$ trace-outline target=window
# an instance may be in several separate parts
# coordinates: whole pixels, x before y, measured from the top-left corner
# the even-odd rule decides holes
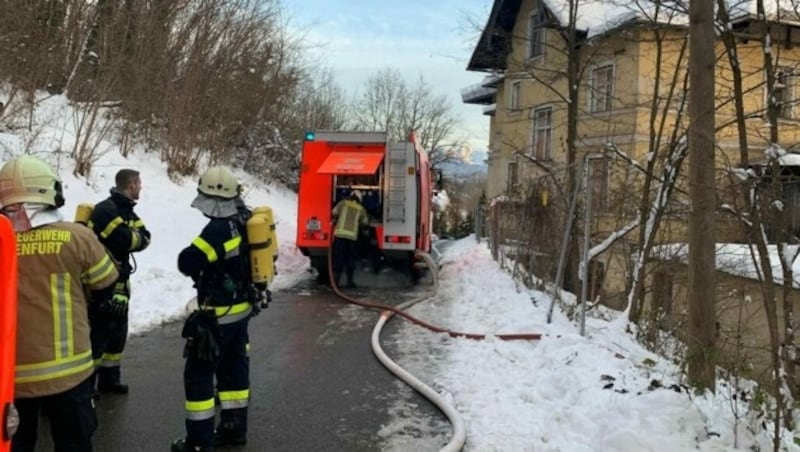
[[[607,65],[594,68],[591,75],[590,94],[590,112],[601,112],[610,111],[612,104],[614,74],[612,65]]]
[[[520,110],[521,86],[521,81],[514,81],[511,85],[509,97],[509,110],[514,111]]]
[[[545,36],[544,21],[542,15],[539,11],[533,11],[529,17],[528,24],[528,55],[528,59],[533,59],[544,55],[544,40]]]
[[[796,81],[797,77],[789,68],[777,68],[775,72],[775,83],[773,87],[772,98],[779,109],[778,114],[779,118],[791,119],[795,118],[794,111],[794,103],[797,101],[796,96]]]
[[[552,107],[546,107],[534,110],[533,121],[532,152],[534,157],[538,160],[550,160],[552,157],[551,153],[552,141]]]
[[[508,162],[507,169],[507,191],[512,191],[514,187],[518,184],[518,162]]]

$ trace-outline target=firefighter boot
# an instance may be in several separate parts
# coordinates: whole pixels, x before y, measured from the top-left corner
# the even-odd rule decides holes
[[[101,393],[127,394],[129,391],[129,386],[120,382],[120,371],[119,367],[113,367],[109,368],[101,367],[98,373],[98,377],[97,390]]]
[[[246,435],[236,432],[234,425],[228,424],[221,424],[215,431],[214,442],[215,447],[233,446],[244,445],[247,443]]]
[[[347,272],[347,282],[345,286],[347,288],[355,288],[357,287],[354,281],[354,277],[353,273],[349,272]]]
[[[98,384],[98,392],[102,393],[127,394],[129,391],[129,387],[127,384],[117,383],[112,383],[108,384]]]
[[[213,448],[198,446],[192,446],[188,444],[185,438],[181,438],[174,440],[171,446],[171,452],[212,452],[215,450]]]

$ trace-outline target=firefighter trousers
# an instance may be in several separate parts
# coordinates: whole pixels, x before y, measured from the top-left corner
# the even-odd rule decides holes
[[[219,358],[215,361],[202,361],[191,355],[187,356],[184,369],[184,379],[187,445],[213,448],[214,440],[215,403],[214,382],[215,376],[217,383],[217,394],[220,406],[220,427],[227,435],[245,438],[247,431],[247,415],[249,400],[249,358],[248,354],[249,342],[248,329],[249,317],[225,324],[225,316],[219,318],[220,328]]]
[[[20,418],[19,428],[12,441],[12,452],[34,452],[37,441],[39,418],[40,414],[49,419],[55,452],[92,452],[91,438],[97,427],[97,419],[94,404],[92,400],[92,391],[89,378],[71,389],[61,393],[48,396],[33,398],[17,398],[14,402],[19,412]]]
[[[89,306],[90,335],[92,354],[96,371],[95,377],[98,386],[108,386],[121,383],[121,362],[128,335],[128,314],[120,316],[105,312],[94,303]]]
[[[335,282],[339,284],[339,279],[344,268],[347,278],[347,283],[354,283],[354,273],[358,256],[358,241],[337,237],[335,237],[333,247],[333,267]]]

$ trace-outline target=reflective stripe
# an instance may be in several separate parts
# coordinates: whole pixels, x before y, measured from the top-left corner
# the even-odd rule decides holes
[[[15,382],[18,384],[51,380],[86,371],[91,370],[94,364],[92,358],[91,349],[76,355],[74,336],[74,322],[73,301],[71,297],[71,277],[69,273],[50,274],[50,285],[53,329],[52,360],[37,363],[21,364],[16,366]]]
[[[218,323],[221,325],[234,323],[247,318],[251,315],[252,307],[248,302],[248,306],[246,311],[239,314],[231,315],[226,315],[218,318]]]
[[[130,280],[126,280],[128,281],[118,281],[115,285],[115,290],[122,291],[129,291],[130,289]]]
[[[101,230],[100,236],[105,239],[109,237],[118,226],[124,223],[124,220],[120,216],[116,216],[112,221],[111,220],[102,232]]]
[[[93,285],[102,281],[110,275],[115,270],[115,266],[106,253],[102,259],[82,274],[82,282],[89,285]]]
[[[86,352],[63,359],[59,359],[42,363],[19,365],[15,366],[15,383],[19,384],[56,379],[57,378],[81,372],[92,368],[93,364],[90,350]]]
[[[249,388],[244,390],[234,391],[220,391],[218,395],[219,395],[220,404],[222,409],[228,409],[243,408],[248,406],[249,396]]]
[[[103,353],[100,366],[107,368],[120,367],[122,357],[122,353]]]
[[[138,248],[140,244],[141,238],[140,234],[136,231],[130,231],[131,239],[131,243],[129,249],[133,250]]]
[[[53,349],[56,361],[74,355],[73,314],[70,286],[71,278],[69,273],[62,273],[60,274],[50,274],[50,281],[51,298],[53,318],[53,338],[54,340]]]
[[[242,238],[241,236],[237,236],[225,242],[224,242],[223,246],[225,251],[225,258],[228,259],[239,255],[239,248],[241,244]]]
[[[213,309],[218,319],[218,324],[230,324],[245,318],[251,314],[252,310],[252,305],[248,302],[244,302],[228,306],[205,306],[200,308],[208,310]]]
[[[339,217],[336,223],[334,234],[337,237],[353,240],[357,240],[358,230],[359,226],[361,223],[361,216],[363,207],[355,202],[347,199],[340,207],[338,213]]]
[[[201,401],[185,401],[186,420],[200,421],[213,418],[215,415],[215,402],[213,398]]]
[[[138,219],[134,220],[129,220],[127,223],[129,227],[138,229],[144,227],[144,223],[141,219]]]
[[[198,237],[193,240],[192,244],[203,252],[206,256],[210,264],[218,260],[218,255],[214,249],[206,240],[201,237]],[[225,259],[238,256],[240,252],[239,250],[242,240],[242,236],[236,236],[224,242],[223,246],[225,253]]]
[[[193,240],[192,244],[205,254],[210,264],[218,260],[218,256],[216,252],[212,246],[206,241],[202,237],[198,237]]]

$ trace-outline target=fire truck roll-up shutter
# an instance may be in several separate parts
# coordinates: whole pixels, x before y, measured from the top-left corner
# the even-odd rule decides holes
[[[374,174],[383,159],[384,153],[380,152],[349,152],[339,151],[337,152],[332,152],[322,163],[317,172],[320,174],[356,174],[360,175],[369,174]]]

